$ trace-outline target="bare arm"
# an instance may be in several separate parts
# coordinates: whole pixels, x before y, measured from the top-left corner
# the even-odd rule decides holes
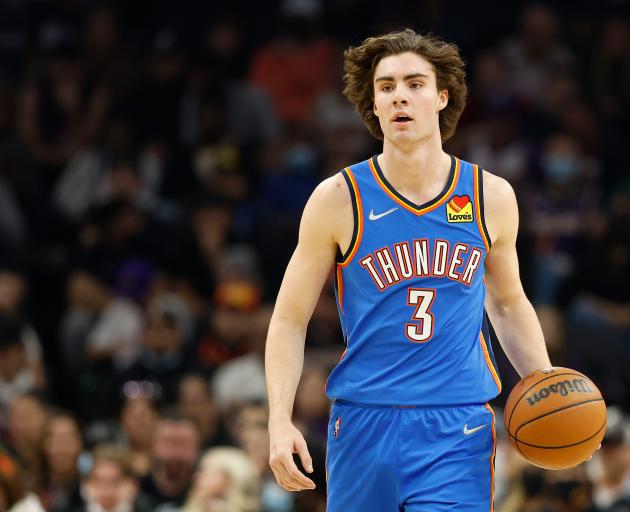
[[[286,270],[270,323],[266,346],[265,363],[269,402],[270,464],[280,485],[289,490],[296,491],[314,487],[314,483],[298,470],[292,458],[292,453],[298,453],[306,470],[312,472],[312,462],[302,435],[291,423],[293,405],[303,366],[305,334],[307,326],[335,259],[340,232],[352,229],[352,213],[349,193],[346,184],[339,174],[324,181],[315,191],[306,205],[301,222],[298,244]]]
[[[518,228],[518,209],[514,193],[510,185],[503,179],[484,172],[484,207],[486,214],[486,223],[493,242],[486,260],[486,285],[487,289],[486,308],[490,319],[505,353],[522,378],[535,370],[551,366],[539,321],[533,308],[525,294],[520,280],[518,260],[515,246]]]

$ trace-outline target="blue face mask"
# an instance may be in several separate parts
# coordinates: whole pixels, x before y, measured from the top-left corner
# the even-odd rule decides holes
[[[313,173],[315,170],[317,159],[316,151],[310,146],[306,144],[298,144],[288,149],[284,156],[284,164],[286,168],[291,174],[298,175],[307,175]]]
[[[560,185],[565,184],[572,180],[578,173],[578,167],[576,159],[573,157],[561,154],[551,154],[545,156],[543,159],[543,170],[546,177],[552,182]]]

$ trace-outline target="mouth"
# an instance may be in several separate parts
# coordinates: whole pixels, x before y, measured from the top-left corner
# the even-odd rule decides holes
[[[400,125],[408,123],[412,121],[413,121],[413,119],[405,114],[397,114],[392,118],[392,122],[395,124],[399,124]]]

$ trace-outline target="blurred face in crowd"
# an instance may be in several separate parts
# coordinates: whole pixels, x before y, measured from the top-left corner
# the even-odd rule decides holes
[[[9,382],[16,378],[16,377],[25,366],[26,362],[25,357],[24,347],[18,340],[6,346],[0,348],[0,377]]]
[[[155,353],[162,354],[170,353],[176,351],[179,347],[182,341],[182,334],[178,329],[174,321],[166,315],[160,317],[149,319],[144,331],[143,340],[144,346]]]
[[[119,199],[133,200],[140,191],[142,187],[142,182],[137,170],[130,162],[124,162],[110,170],[110,180],[112,197]]]
[[[214,430],[219,419],[219,412],[211,396],[208,382],[200,376],[194,375],[183,378],[179,387],[178,405],[183,414],[196,422],[204,438],[213,430]]]
[[[6,271],[2,271],[0,274],[0,312],[10,313],[15,311],[20,305],[23,300],[26,293],[26,285],[22,277],[15,273]]]
[[[543,171],[548,181],[548,183],[556,187],[563,187],[572,184],[579,175],[581,170],[581,149],[577,140],[572,136],[565,134],[558,134],[550,137],[547,142],[542,160]]]
[[[300,419],[304,421],[327,417],[329,408],[328,401],[325,395],[324,390],[326,379],[326,375],[323,368],[313,367],[305,370],[298,388],[296,396],[295,409],[296,416]]]
[[[117,463],[107,460],[96,460],[93,468],[85,483],[85,489],[90,501],[102,507],[104,511],[114,510],[119,505],[133,502],[137,493],[137,485],[134,479],[125,475],[122,469]]]
[[[423,57],[415,53],[407,52],[401,54],[386,56],[379,61],[375,69],[373,81],[374,93],[374,114],[378,117],[385,141],[389,141],[397,146],[405,146],[427,140],[439,132],[439,113],[447,104],[448,94],[446,90],[438,92],[435,72],[432,65]]]
[[[95,278],[87,272],[78,271],[73,273],[70,277],[67,283],[67,295],[69,303],[74,307],[86,309],[94,313],[98,313],[102,308],[106,300],[107,294],[107,289]]]
[[[155,483],[162,493],[169,496],[175,496],[183,493],[190,484],[199,453],[200,447],[200,435],[192,421],[186,420],[161,419],[157,422],[152,445],[152,473]]]
[[[555,41],[557,30],[557,22],[553,13],[548,7],[538,4],[527,8],[522,17],[521,24],[521,30],[522,40],[531,54],[535,56],[542,54]]]
[[[121,421],[122,427],[130,443],[134,447],[142,447],[149,448],[157,419],[157,414],[150,401],[144,398],[136,398],[134,399],[128,399],[125,403],[121,415]]]
[[[47,417],[46,411],[41,402],[35,398],[27,395],[25,395],[15,399],[11,404],[9,412],[9,427],[11,439],[17,444],[24,442],[35,446],[39,444],[43,438],[45,430]]]
[[[79,427],[75,420],[69,416],[59,415],[51,418],[48,423],[44,445],[44,449],[49,468],[53,474],[65,474],[77,472],[77,460],[82,450],[82,441]]]
[[[192,491],[201,507],[204,512],[223,512],[227,510],[226,496],[231,484],[231,480],[227,472],[220,468],[207,457],[205,457],[200,464],[196,474],[194,487]]]
[[[232,435],[237,441],[239,445],[246,453],[262,474],[269,469],[268,463],[269,455],[269,442],[267,426],[268,418],[268,413],[265,406],[256,404],[245,404],[237,414],[236,420],[233,424],[233,430]]]

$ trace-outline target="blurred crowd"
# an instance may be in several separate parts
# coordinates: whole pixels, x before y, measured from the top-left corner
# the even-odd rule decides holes
[[[0,511],[104,512],[109,511],[282,512],[325,511],[325,445],[328,428],[328,403],[323,393],[326,377],[343,350],[332,286],[326,287],[308,330],[306,366],[296,397],[294,420],[304,433],[314,459],[316,491],[294,494],[281,490],[268,467],[267,415],[263,360],[266,329],[283,272],[296,242],[300,211],[317,183],[348,165],[380,151],[342,94],[343,49],[370,35],[408,26],[457,42],[468,65],[469,102],[448,151],[508,179],[517,192],[521,214],[519,252],[523,282],[540,316],[553,364],[582,370],[600,387],[610,407],[608,435],[592,461],[568,472],[542,472],[521,460],[498,431],[495,508],[499,512],[630,512],[630,164],[625,156],[630,140],[630,6],[625,2],[507,2],[485,9],[472,2],[440,1],[281,0],[258,2],[212,2],[57,0],[1,0],[0,9]],[[495,342],[505,392],[496,400],[498,425],[506,396],[518,377]]]

